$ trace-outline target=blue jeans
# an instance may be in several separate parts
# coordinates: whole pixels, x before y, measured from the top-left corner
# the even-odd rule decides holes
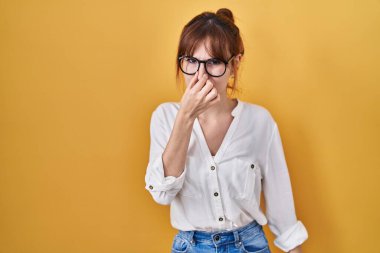
[[[225,230],[217,232],[210,232],[193,230],[185,231],[180,230],[175,236],[173,241],[171,253],[270,253],[268,242],[261,225],[254,220],[250,223],[242,227],[230,231]]]

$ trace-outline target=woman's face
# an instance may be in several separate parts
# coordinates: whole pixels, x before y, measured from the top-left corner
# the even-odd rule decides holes
[[[220,95],[223,96],[226,94],[226,91],[228,83],[229,78],[232,72],[232,69],[231,64],[233,60],[232,59],[228,65],[227,65],[225,73],[221,76],[219,77],[215,77],[208,75],[208,79],[212,82],[214,86],[217,90]],[[212,58],[207,52],[204,43],[201,44],[196,48],[192,56],[198,59],[199,60],[207,60],[211,58]],[[194,76],[195,75],[188,75],[184,73],[183,73],[186,85],[187,86],[188,86],[191,80]],[[197,76],[201,77],[204,73],[208,74],[207,73],[205,69],[205,64],[201,63],[199,69],[199,75]]]

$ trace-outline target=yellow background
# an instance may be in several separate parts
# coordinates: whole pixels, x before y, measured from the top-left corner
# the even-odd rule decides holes
[[[176,230],[170,226],[169,207],[156,204],[145,187],[144,177],[148,161],[149,143],[149,122],[152,110],[163,101],[180,101],[181,95],[175,84],[174,61],[181,28],[193,17],[203,11],[227,7],[233,11],[245,43],[246,53],[240,76],[240,99],[265,106],[278,122],[290,172],[298,217],[308,229],[309,238],[303,246],[303,252],[375,252],[378,248],[380,169],[379,143],[380,73],[380,1],[198,1],[72,1],[26,1],[0,0],[0,221],[0,253],[122,253],[169,252]],[[280,252],[273,244],[273,237],[265,225],[272,252]]]

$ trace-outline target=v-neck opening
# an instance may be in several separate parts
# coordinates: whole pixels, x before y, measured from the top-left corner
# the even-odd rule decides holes
[[[237,104],[233,110],[231,112],[232,117],[233,115],[233,119],[230,124],[225,134],[221,144],[218,149],[215,155],[214,156],[212,155],[207,143],[204,133],[197,117],[195,120],[195,128],[201,147],[202,150],[204,154],[210,163],[218,162],[223,155],[230,142],[230,140],[237,126],[240,117],[240,113],[242,106],[242,101],[241,101],[237,98],[236,97],[237,103]]]

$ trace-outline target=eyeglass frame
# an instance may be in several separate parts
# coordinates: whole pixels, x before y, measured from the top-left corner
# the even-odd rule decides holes
[[[212,58],[205,60],[200,60],[192,56],[185,55],[181,55],[183,56],[178,57],[179,65],[180,68],[183,73],[189,75],[194,75],[199,69],[202,63],[204,63],[206,73],[213,77],[220,77],[224,75],[227,69],[227,66],[231,60],[232,59],[236,56],[234,55],[232,55],[229,60],[226,61],[219,58]],[[221,61],[225,64],[225,68],[224,72],[220,75],[216,76],[209,73],[206,66],[206,63],[211,60],[213,60],[216,59]],[[197,70],[192,74],[189,74],[184,71],[181,66],[181,59],[183,58],[186,57],[194,59],[199,63],[198,66]]]

